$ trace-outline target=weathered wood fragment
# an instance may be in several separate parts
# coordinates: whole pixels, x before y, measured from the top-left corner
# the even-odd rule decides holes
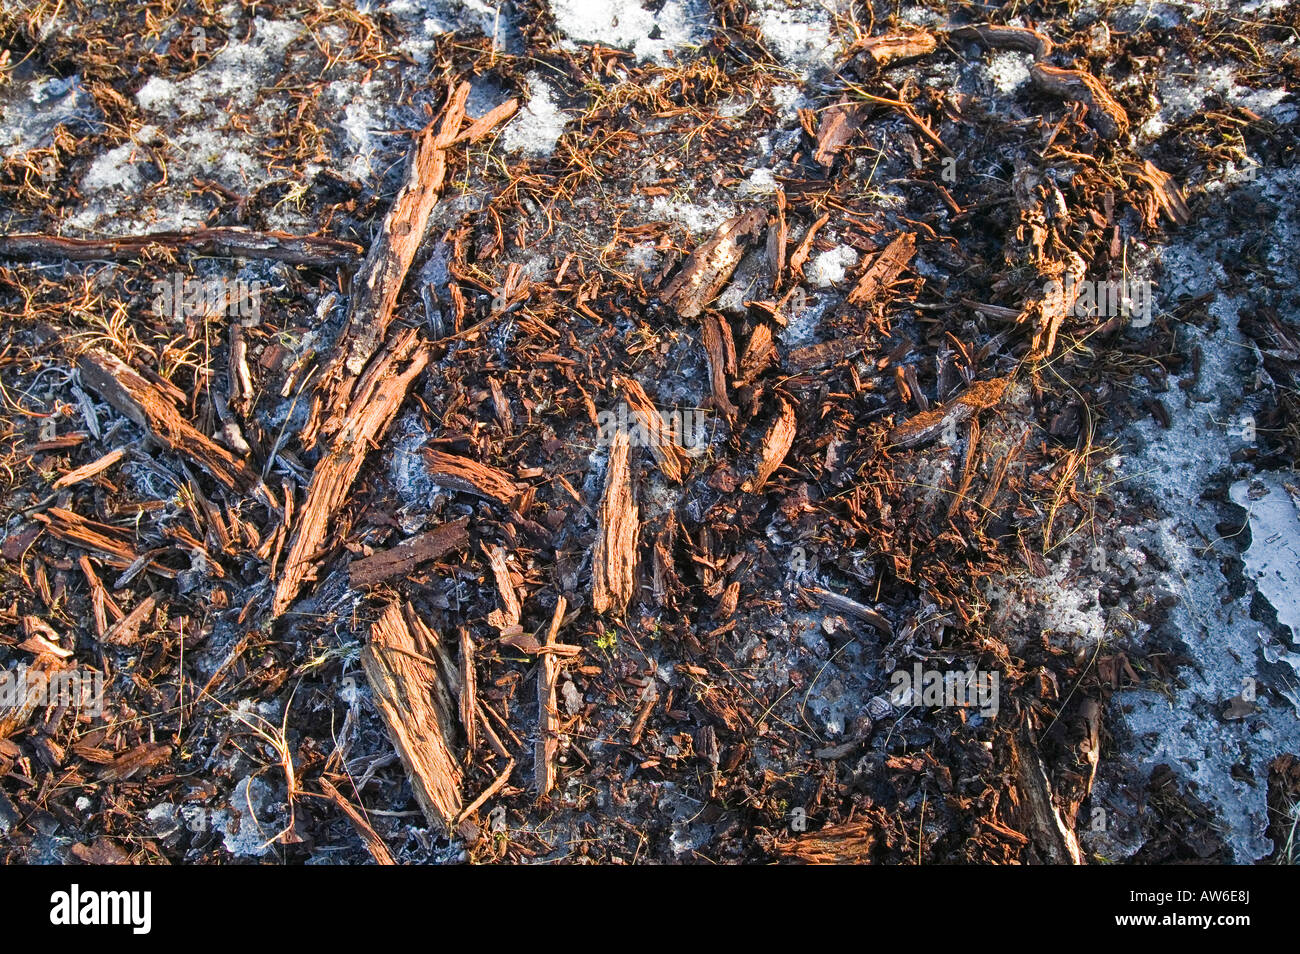
[[[848,51],[851,56],[860,53],[869,56],[876,66],[882,67],[892,63],[927,55],[936,49],[937,43],[935,36],[928,32],[919,30],[911,32],[886,34],[855,41]]]
[[[1049,37],[1041,32],[1027,28],[997,25],[976,25],[957,28],[951,31],[950,36],[954,39],[965,42],[975,42],[991,49],[1005,50],[1010,49],[1032,54],[1036,59],[1040,60],[1051,54],[1053,46]]]
[[[488,623],[504,633],[517,629],[522,616],[522,606],[511,578],[505,549],[496,545],[487,545],[483,548],[492,570],[501,605],[498,609],[492,610],[488,616]]]
[[[442,486],[452,490],[475,495],[509,507],[521,489],[507,474],[497,469],[459,456],[427,448],[423,451],[430,479]]]
[[[52,487],[57,489],[74,485],[90,478],[114,465],[125,456],[125,449],[119,448],[104,455],[92,462],[63,474],[52,483]]]
[[[750,493],[758,493],[789,452],[796,433],[797,422],[794,408],[791,402],[782,397],[779,398],[781,407],[776,419],[765,435],[755,467],[755,475],[743,485],[743,489]]]
[[[416,799],[429,823],[450,832],[462,806],[462,774],[453,750],[453,712],[450,697],[440,675],[437,648],[428,642],[438,637],[420,622],[414,628],[410,625],[413,614],[395,603],[387,605],[379,620],[372,625],[369,644],[362,650],[361,659],[377,707],[404,766]]]
[[[298,527],[272,601],[272,614],[277,616],[289,607],[305,580],[314,573],[316,556],[329,536],[332,520],[342,506],[370,450],[387,429],[401,404],[412,382],[428,362],[428,349],[413,330],[408,329],[395,337],[369,365],[357,383],[354,396],[344,416],[344,423],[328,452],[318,462],[298,517]]]
[[[463,517],[416,535],[389,548],[353,561],[349,567],[350,582],[355,587],[373,585],[412,572],[420,565],[440,558],[451,551],[465,547],[468,543],[468,517]]]
[[[663,416],[640,384],[634,379],[620,376],[616,380],[626,402],[644,431],[650,451],[658,463],[665,478],[672,483],[681,483],[689,465],[689,458],[664,420]]]
[[[731,339],[729,327],[715,313],[706,313],[701,322],[701,338],[707,354],[712,392],[712,402],[717,411],[729,419],[735,417],[739,410],[730,400],[727,389],[727,374],[735,372],[734,344]]]
[[[262,484],[259,475],[250,465],[194,428],[173,401],[156,386],[114,355],[101,349],[93,348],[79,356],[78,366],[83,382],[121,413],[149,432],[151,436],[168,450],[193,461],[230,491],[247,492]]]
[[[892,625],[887,618],[875,610],[848,597],[820,587],[805,587],[804,590],[824,605],[840,612],[847,613],[867,623],[886,636],[892,637],[893,633]]]
[[[784,364],[787,369],[796,374],[828,367],[863,350],[873,346],[874,338],[867,335],[851,335],[842,338],[794,349],[787,353]]]
[[[822,115],[816,138],[817,144],[813,159],[822,166],[828,168],[833,164],[835,157],[859,130],[868,110],[860,104],[853,104],[845,100],[825,110]]]
[[[1009,381],[1007,377],[974,382],[962,395],[947,403],[915,415],[893,429],[888,436],[888,442],[892,447],[909,448],[921,445],[937,438],[948,428],[962,422],[978,411],[994,406],[1000,401]]]
[[[1067,825],[1054,801],[1048,776],[1031,733],[1026,729],[1019,734],[1009,731],[1006,736],[1012,770],[1024,797],[1019,806],[1034,843],[1044,854],[1044,860],[1050,864],[1083,864],[1082,854],[1074,831]]]
[[[661,298],[683,318],[696,317],[717,297],[740,262],[749,246],[757,240],[766,222],[766,213],[756,206],[732,218],[717,229],[714,235],[693,252],[676,276],[665,286]]]
[[[904,232],[897,236],[883,249],[875,255],[848,296],[849,303],[861,307],[869,307],[881,301],[891,286],[907,267],[915,253],[916,242],[914,233]]]
[[[604,490],[599,511],[599,528],[593,554],[593,574],[592,597],[593,609],[598,613],[613,612],[622,613],[633,596],[639,516],[632,490],[628,460],[629,442],[627,433],[616,433],[610,449]]]
[[[561,664],[559,655],[552,653],[544,653],[541,658],[538,667],[537,695],[539,710],[538,737],[535,746],[535,780],[538,796],[545,797],[554,786],[555,778],[554,757],[558,746],[559,724],[559,715],[556,702],[556,690]],[[556,638],[567,608],[567,601],[560,595],[543,646],[550,647],[556,645]]]
[[[344,814],[357,832],[369,852],[378,865],[395,865],[396,863],[382,839],[359,810],[349,802],[328,778],[321,776],[319,780],[323,792]]]

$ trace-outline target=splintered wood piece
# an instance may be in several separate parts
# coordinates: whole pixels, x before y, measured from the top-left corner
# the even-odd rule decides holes
[[[1101,80],[1084,71],[1059,68],[1036,62],[1030,67],[1030,75],[1036,86],[1046,92],[1056,96],[1081,102],[1088,107],[1088,118],[1090,123],[1103,138],[1113,140],[1122,136],[1129,128],[1129,120],[1124,110],[1110,94]]]
[[[598,613],[623,612],[633,595],[639,516],[632,490],[628,460],[629,442],[627,433],[617,432],[611,444],[604,490],[599,510],[599,528],[593,555],[593,580],[592,591],[593,609]]]
[[[624,395],[624,399],[644,430],[650,451],[658,463],[665,478],[672,483],[680,484],[688,468],[689,458],[664,420],[663,416],[640,384],[635,379],[620,376],[615,380]]]
[[[1159,224],[1155,212],[1163,213],[1175,225],[1186,225],[1191,219],[1191,214],[1181,190],[1170,175],[1157,167],[1149,160],[1145,160],[1142,167],[1130,164],[1124,170],[1137,178],[1151,193],[1150,203],[1154,208],[1148,210],[1144,217],[1147,226],[1153,229]]]
[[[460,641],[459,680],[459,709],[461,722],[466,734],[467,751],[473,753],[477,745],[477,730],[479,722],[477,715],[477,681],[475,661],[476,646],[474,640],[467,627],[461,627],[459,633]]]
[[[431,122],[418,136],[408,156],[403,183],[352,282],[352,292],[343,331],[320,380],[309,422],[300,437],[305,447],[314,445],[318,430],[327,437],[340,428],[357,379],[386,336],[396,302],[412,262],[422,242],[429,217],[443,189],[447,169],[446,150],[459,134],[471,85],[464,81],[451,93],[440,122]]]
[[[867,623],[888,637],[892,637],[893,633],[892,625],[887,618],[875,610],[848,597],[819,587],[807,587],[803,590],[823,604],[839,612],[847,613]]]
[[[904,232],[894,238],[886,247],[876,254],[848,296],[849,303],[862,307],[868,307],[880,301],[907,267],[915,253],[916,241],[914,233]]]
[[[360,811],[347,800],[338,789],[338,788],[322,775],[319,782],[323,792],[344,814],[353,826],[378,865],[395,865],[396,863],[384,842]]]
[[[135,641],[142,626],[152,614],[156,605],[156,598],[150,595],[145,597],[125,616],[110,627],[99,641],[103,644],[126,646]]]
[[[735,384],[742,386],[751,383],[772,363],[776,356],[777,352],[771,327],[765,323],[760,323],[755,326],[739,363]]]
[[[829,222],[830,214],[826,212],[816,220],[809,228],[796,250],[790,258],[790,271],[793,278],[796,282],[802,278],[804,265],[810,256],[816,236],[821,229]]]
[[[877,66],[884,66],[894,62],[927,55],[936,49],[937,43],[935,36],[925,31],[888,34],[856,41],[849,50],[850,54],[863,53],[869,55]]]
[[[427,346],[420,341],[415,331],[408,329],[399,334],[369,365],[357,383],[355,395],[345,415],[344,422],[329,451],[318,461],[298,517],[298,527],[272,602],[272,614],[277,617],[292,603],[302,584],[315,570],[314,561],[330,532],[332,521],[344,502],[370,450],[384,433],[396,414],[412,382],[424,368],[429,358]]]
[[[146,252],[174,252],[221,257],[274,260],[292,264],[322,267],[352,264],[360,256],[362,249],[353,243],[325,237],[291,235],[278,232],[255,232],[232,227],[183,231],[160,232],[135,236],[89,239],[79,239],[39,234],[14,234],[0,237],[0,258],[17,260],[136,261]]]
[[[867,335],[853,335],[838,339],[793,349],[786,356],[784,364],[793,373],[797,374],[820,369],[833,365],[844,359],[873,346],[874,339]]]
[[[796,434],[797,422],[794,407],[789,401],[780,397],[781,408],[776,420],[765,435],[753,477],[744,484],[743,489],[750,493],[758,493],[789,452]]]
[[[370,640],[360,657],[378,709],[405,769],[415,797],[430,825],[442,827],[449,835],[462,807],[462,774],[452,749],[454,724],[450,698],[440,675],[437,648],[426,643],[437,636],[422,625],[414,632],[401,606],[390,603],[371,628]]]
[[[775,196],[777,203],[777,214],[769,223],[766,241],[766,249],[769,269],[776,287],[780,288],[786,261],[786,249],[789,231],[785,213],[787,207],[784,190],[778,190]]]
[[[49,532],[59,539],[100,555],[106,564],[122,570],[136,569],[137,562],[154,573],[169,579],[175,578],[177,572],[149,558],[149,554],[141,555],[127,540],[129,533],[121,528],[88,520],[77,513],[56,507],[50,507],[46,512],[32,514],[34,519],[44,525]]]
[[[258,474],[250,465],[210,439],[191,425],[183,413],[166,394],[114,355],[95,347],[79,356],[78,365],[83,383],[95,391],[117,410],[144,429],[167,450],[194,461],[227,489],[240,492],[252,490],[261,484]]]
[[[392,547],[353,561],[349,567],[350,580],[353,587],[373,585],[414,571],[417,566],[440,558],[451,551],[465,547],[468,543],[468,517],[463,517],[412,537]]]
[[[662,296],[664,302],[675,309],[680,318],[696,317],[717,297],[742,259],[749,245],[757,240],[766,222],[766,213],[756,206],[729,220],[718,228],[714,235],[693,252],[677,275],[665,286]]]
[[[497,469],[466,458],[427,448],[423,451],[430,479],[441,486],[460,492],[475,495],[508,507],[519,493],[520,489],[509,475]]]
[[[488,558],[502,606],[490,612],[488,616],[488,623],[503,633],[518,628],[522,615],[522,606],[512,582],[505,549],[496,545],[485,545],[483,549]]]
[[[1013,731],[1006,735],[1011,763],[1022,796],[1020,808],[1035,843],[1044,853],[1046,863],[1082,865],[1082,853],[1076,836],[1055,805],[1048,776],[1032,735],[1026,728],[1019,739]]]
[[[867,109],[859,104],[853,104],[845,100],[825,110],[817,132],[817,147],[813,158],[819,165],[828,168],[833,164],[835,157],[860,129],[861,124],[867,113]]]
[[[996,25],[976,25],[957,28],[951,31],[950,36],[959,41],[979,43],[987,48],[1003,50],[1011,49],[1029,53],[1039,60],[1050,55],[1053,45],[1049,37],[1038,31],[1026,28]]]
[[[838,825],[828,826],[815,833],[802,835],[792,842],[778,843],[776,850],[786,861],[796,864],[819,865],[867,864],[878,839],[875,827],[868,823],[849,822]]]
[[[702,341],[706,351],[710,372],[713,404],[717,411],[729,419],[735,417],[739,410],[731,401],[727,393],[726,376],[729,369],[734,371],[734,350],[729,353],[727,345],[730,341],[729,328],[724,327],[722,320],[715,314],[708,312],[701,321]]]
[[[890,432],[888,442],[892,447],[909,448],[921,445],[937,438],[947,429],[967,419],[977,412],[999,404],[1010,378],[1003,377],[995,379],[975,382],[960,396],[949,402],[913,416]]]
[[[57,489],[71,486],[88,479],[117,463],[125,456],[125,449],[119,448],[104,455],[95,461],[87,464],[63,474],[52,483],[52,487]]]
[[[538,669],[537,695],[539,710],[538,737],[535,746],[535,760],[534,773],[538,796],[545,797],[553,787],[555,780],[554,757],[558,747],[559,717],[556,701],[556,690],[561,664],[557,654],[546,653],[541,656]],[[556,646],[556,638],[567,608],[567,602],[563,596],[559,596],[543,647]]]

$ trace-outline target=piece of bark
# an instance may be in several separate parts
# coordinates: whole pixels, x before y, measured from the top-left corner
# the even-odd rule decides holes
[[[783,859],[790,863],[814,865],[840,865],[869,863],[878,838],[875,828],[870,824],[858,822],[850,822],[826,827],[817,832],[804,835],[791,842],[778,844],[776,850]]]
[[[1181,190],[1171,176],[1158,168],[1149,160],[1145,160],[1141,167],[1131,164],[1125,167],[1126,172],[1136,177],[1151,193],[1151,208],[1144,216],[1146,225],[1153,229],[1159,226],[1155,212],[1163,213],[1175,225],[1185,225],[1191,220],[1191,214]]]
[[[329,780],[323,776],[319,780],[322,791],[344,814],[357,832],[370,854],[379,865],[395,865],[396,863],[383,840],[357,808],[353,806]]]
[[[494,545],[486,545],[483,549],[489,560],[501,604],[500,608],[491,611],[488,616],[488,623],[503,633],[516,629],[519,625],[522,615],[522,607],[511,578],[504,548]]]
[[[1083,864],[1082,853],[1074,832],[1062,817],[1054,801],[1048,776],[1032,735],[1026,727],[1019,735],[1008,733],[1007,738],[1011,763],[1020,791],[1024,796],[1019,807],[1028,825],[1032,839],[1044,854],[1044,860],[1050,864]]]
[[[243,492],[252,490],[262,484],[259,475],[250,465],[210,439],[191,425],[181,410],[156,386],[114,355],[101,349],[93,348],[82,354],[77,362],[82,381],[115,408],[145,430],[168,450],[193,461],[229,490]]]
[[[81,239],[39,234],[14,234],[0,237],[0,258],[29,261],[67,260],[76,261],[135,261],[145,252],[180,252],[197,255],[274,260],[291,264],[323,267],[348,265],[359,259],[362,249],[353,243],[327,237],[290,235],[278,232],[254,232],[232,227],[155,233],[133,236],[90,239]]]
[[[827,168],[833,165],[835,157],[859,130],[868,110],[864,106],[844,100],[823,112],[816,138],[817,144],[813,158],[820,165]]]
[[[454,725],[450,699],[438,671],[436,646],[427,645],[430,633],[425,626],[413,631],[401,606],[390,603],[371,628],[370,640],[360,656],[377,707],[404,766],[416,799],[430,825],[439,826],[450,835],[454,832],[453,825],[462,808],[462,774],[452,747]]]
[[[119,448],[109,452],[92,462],[70,471],[57,478],[52,484],[53,488],[58,489],[74,485],[90,478],[112,466],[125,456],[125,449]]]
[[[539,710],[538,737],[535,746],[535,781],[539,797],[545,797],[553,787],[555,780],[554,757],[558,747],[559,717],[556,700],[556,690],[561,663],[557,654],[547,653],[540,658],[538,670],[537,695]],[[559,596],[547,634],[544,647],[556,646],[556,638],[567,608],[567,602],[563,596]]]
[[[423,451],[430,479],[441,486],[460,492],[475,495],[509,507],[520,491],[519,486],[505,473],[497,469],[466,458],[427,448]]]
[[[153,612],[156,605],[156,600],[154,596],[150,595],[145,597],[125,616],[110,627],[99,642],[106,644],[121,646],[127,646],[135,641],[143,624],[147,621]]]
[[[853,335],[843,338],[794,349],[787,353],[784,363],[788,370],[796,374],[825,368],[872,346],[875,341],[870,335]]]
[[[821,229],[829,222],[830,214],[826,212],[816,220],[809,228],[796,250],[790,258],[790,271],[795,282],[803,277],[803,267],[810,256],[816,236]]]
[[[468,517],[462,517],[405,540],[392,547],[353,561],[348,568],[352,587],[370,586],[412,572],[420,565],[440,558],[451,551],[465,547],[468,543]]]
[[[719,227],[714,235],[693,252],[676,276],[665,287],[661,298],[682,318],[696,317],[717,297],[739,264],[749,246],[758,239],[766,222],[766,213],[756,206],[732,218]]]
[[[1081,256],[1071,250],[1063,260],[1043,263],[1039,269],[1039,279],[1044,290],[1042,295],[1031,300],[1017,320],[1031,323],[1035,329],[1031,344],[1030,357],[1043,360],[1052,354],[1058,332],[1068,317],[1074,314],[1076,303],[1086,272],[1086,264]]]
[[[74,512],[56,507],[51,507],[43,513],[35,513],[31,516],[57,538],[100,555],[106,564],[120,570],[145,569],[170,580],[176,577],[176,571],[164,566],[151,558],[150,554],[140,554],[128,540],[129,532],[121,528],[88,520]]]
[[[764,322],[755,326],[739,362],[735,385],[742,386],[752,383],[776,358],[777,352],[771,326]]]
[[[893,429],[888,436],[888,442],[892,447],[907,448],[915,447],[939,437],[949,426],[953,426],[969,418],[972,414],[996,405],[1000,401],[1009,381],[1007,377],[974,382],[962,395],[945,404],[915,415]]]
[[[1125,112],[1099,79],[1084,71],[1059,68],[1036,62],[1030,68],[1031,79],[1039,89],[1056,96],[1081,102],[1088,107],[1088,120],[1100,135],[1107,140],[1118,139],[1129,129],[1129,121]]]
[[[333,519],[345,501],[367,455],[394,418],[412,382],[428,363],[428,347],[409,329],[395,337],[371,363],[358,381],[354,397],[345,415],[345,424],[336,437],[331,448],[317,464],[298,518],[298,527],[272,601],[272,614],[277,617],[292,603],[302,584],[315,570],[314,560],[329,535]]]
[[[680,484],[689,466],[689,458],[664,420],[663,416],[640,384],[634,379],[621,376],[616,378],[616,382],[623,393],[624,399],[644,430],[650,451],[658,463],[665,478],[672,483]]]
[[[309,420],[300,437],[303,447],[313,446],[319,436],[330,436],[341,428],[357,382],[368,361],[384,341],[400,291],[423,238],[432,211],[442,191],[447,171],[446,151],[459,133],[471,85],[465,81],[454,89],[439,121],[430,122],[418,137],[409,154],[402,185],[354,278],[344,328],[320,379]]]
[[[740,409],[730,401],[726,385],[728,369],[734,371],[734,350],[729,363],[727,344],[730,340],[729,329],[724,327],[723,320],[713,313],[707,313],[701,321],[702,341],[706,351],[710,373],[713,405],[719,413],[730,419],[735,417]]]
[[[879,303],[909,264],[915,253],[916,242],[914,233],[904,232],[897,236],[883,249],[876,254],[848,296],[849,303],[861,307],[869,307]]]
[[[593,608],[598,614],[612,611],[621,614],[633,596],[639,516],[632,490],[628,460],[629,446],[628,436],[621,432],[615,434],[610,449],[604,489],[599,511],[600,517],[597,540],[593,554],[593,577],[592,594]]]
[[[796,433],[797,423],[795,411],[791,402],[782,397],[780,401],[781,406],[776,420],[765,434],[753,478],[745,482],[743,489],[750,493],[758,493],[789,452]]]
[[[477,680],[475,663],[476,645],[467,627],[461,627],[459,633],[460,640],[459,679],[459,708],[462,725],[466,734],[467,751],[473,753],[477,744],[477,729],[479,722],[477,715]]]
[[[820,587],[807,587],[802,588],[823,605],[827,606],[839,612],[847,613],[867,623],[887,637],[892,637],[893,633],[892,625],[887,618],[875,610],[848,597]]]
[[[993,25],[976,25],[957,28],[951,31],[950,36],[954,39],[965,42],[976,42],[990,49],[1009,50],[1016,50],[1029,53],[1039,60],[1049,56],[1053,47],[1052,42],[1048,36],[1038,31],[1020,27]]]
[[[927,55],[936,49],[937,43],[935,36],[928,32],[919,30],[914,32],[887,34],[856,41],[849,49],[850,54],[862,53],[870,57],[875,64],[882,67],[891,63]]]
[[[785,191],[778,189],[775,195],[777,206],[777,215],[769,221],[766,243],[768,266],[773,279],[774,287],[780,288],[786,261],[786,248],[788,241],[788,226],[785,213],[786,207]]]

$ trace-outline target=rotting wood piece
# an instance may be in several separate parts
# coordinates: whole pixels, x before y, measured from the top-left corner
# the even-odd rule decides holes
[[[392,602],[372,626],[368,645],[362,650],[361,661],[379,711],[407,773],[414,794],[428,822],[449,832],[462,807],[462,774],[452,747],[454,727],[451,699],[439,671],[436,636],[411,612]]]
[[[1046,863],[1083,865],[1082,853],[1075,833],[1066,823],[1054,801],[1048,776],[1032,733],[1026,728],[1021,730],[1019,739],[1015,731],[1010,731],[1005,735],[1011,767],[1021,792],[1025,796],[1020,805],[1034,843],[1044,852]]]
[[[734,343],[731,338],[729,326],[715,314],[707,313],[701,321],[702,341],[706,351],[709,366],[713,405],[718,412],[731,420],[740,410],[730,399],[727,390],[727,375],[735,372]]]
[[[344,423],[330,449],[317,464],[298,518],[298,527],[272,602],[272,614],[278,616],[292,603],[302,584],[315,570],[314,560],[328,536],[334,516],[342,506],[369,452],[392,421],[414,379],[428,362],[428,349],[413,330],[408,329],[390,341],[385,350],[375,357],[358,381],[354,397],[344,417]]]
[[[438,559],[451,551],[465,547],[468,543],[468,517],[462,517],[425,532],[420,533],[389,548],[353,561],[349,567],[350,580],[353,587],[373,585],[413,571],[419,565]]]
[[[61,260],[82,261],[135,261],[147,252],[181,252],[190,254],[280,261],[290,264],[322,267],[348,265],[356,261],[363,249],[351,242],[320,236],[298,236],[277,232],[256,232],[232,227],[183,231],[171,231],[120,237],[84,239],[29,233],[0,236],[0,258],[29,261]]]
[[[460,492],[475,495],[509,507],[520,491],[519,486],[505,473],[497,469],[466,458],[427,448],[423,451],[430,479],[441,486]]]
[[[592,596],[593,608],[597,613],[622,612],[633,596],[639,516],[632,490],[628,460],[629,448],[628,434],[616,433],[610,448],[604,491],[600,505],[598,535],[593,554],[593,573]]]
[[[1124,110],[1108,91],[1102,81],[1084,71],[1059,68],[1036,62],[1030,68],[1031,78],[1037,87],[1053,95],[1081,102],[1088,107],[1088,120],[1104,139],[1113,140],[1120,138],[1129,128],[1129,120]]]
[[[894,238],[886,247],[876,254],[855,286],[848,295],[848,302],[859,307],[870,307],[880,302],[891,286],[908,266],[915,253],[916,243],[915,233],[904,232]]]
[[[109,565],[122,570],[130,570],[140,564],[151,572],[169,579],[175,578],[177,572],[153,560],[151,553],[141,554],[125,539],[131,534],[122,528],[89,520],[74,512],[56,507],[50,507],[46,512],[33,514],[33,519],[44,525],[49,532],[59,539],[97,554]]]
[[[1125,172],[1137,178],[1152,193],[1147,208],[1144,212],[1144,221],[1148,228],[1154,229],[1158,227],[1156,212],[1162,213],[1172,222],[1177,225],[1184,225],[1191,221],[1191,212],[1186,203],[1183,193],[1171,176],[1156,166],[1149,160],[1144,160],[1144,164],[1140,167],[1135,164],[1126,165]]]
[[[899,61],[927,55],[936,50],[937,42],[935,36],[927,31],[918,30],[913,32],[888,34],[857,40],[852,44],[847,52],[851,56],[861,54],[869,55],[877,66],[884,66]]]
[[[915,447],[935,439],[946,430],[967,419],[973,414],[998,404],[1009,382],[1009,378],[1004,377],[990,380],[974,382],[962,395],[945,404],[915,415],[893,429],[888,436],[888,443],[891,447],[904,448]]]
[[[868,823],[858,822],[849,822],[840,825],[828,826],[817,832],[804,835],[791,842],[776,845],[777,854],[789,863],[814,865],[823,864],[857,864],[868,862],[878,839],[875,827]]]
[[[792,373],[798,374],[831,366],[848,357],[874,346],[874,337],[867,335],[852,335],[843,338],[797,348],[787,353],[784,362],[785,367]]]
[[[104,350],[96,348],[83,353],[77,361],[82,381],[115,408],[145,430],[168,450],[194,461],[228,490],[246,492],[261,485],[260,477],[250,465],[194,428],[170,398],[119,358]]]
[[[781,406],[776,420],[765,434],[753,478],[745,482],[743,489],[750,493],[758,493],[789,452],[796,434],[797,422],[794,406],[782,396],[779,401]]]
[[[534,750],[535,756],[534,774],[537,792],[540,797],[545,797],[553,787],[555,782],[554,757],[557,749],[560,723],[556,700],[556,690],[561,664],[559,655],[548,652],[542,655],[538,667],[537,695],[539,710],[538,735]],[[555,646],[559,629],[567,609],[567,600],[559,595],[543,648]]]
[[[845,100],[825,110],[822,114],[821,121],[816,134],[817,147],[813,158],[820,165],[827,168],[831,167],[836,156],[859,130],[868,110],[860,104],[853,104]]]
[[[760,208],[751,208],[727,221],[716,230],[715,234],[692,253],[676,276],[665,286],[661,298],[682,318],[696,317],[717,297],[742,259],[748,247],[757,240],[767,220],[766,212]]]
[[[329,436],[342,426],[344,410],[348,405],[356,381],[385,338],[400,291],[423,238],[432,211],[442,192],[447,170],[446,150],[460,139],[470,84],[464,81],[451,92],[439,122],[432,122],[420,133],[409,154],[404,179],[376,237],[354,278],[344,329],[317,388],[309,421],[300,438],[305,447],[313,446],[319,433]],[[486,135],[494,125],[513,114],[516,103],[512,100],[475,123],[465,135],[472,140]]]
[[[689,457],[677,440],[676,436],[666,424],[662,415],[639,382],[632,378],[620,376],[615,380],[624,395],[624,399],[644,430],[647,443],[665,478],[672,483],[680,484],[689,466]]]
[[[518,629],[522,615],[522,606],[512,580],[504,548],[496,545],[486,545],[483,549],[488,558],[501,603],[500,608],[492,610],[488,616],[488,623],[504,634]]]

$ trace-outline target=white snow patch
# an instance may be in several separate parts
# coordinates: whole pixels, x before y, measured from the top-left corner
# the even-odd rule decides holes
[[[1249,575],[1255,582],[1259,591],[1277,612],[1279,622],[1291,628],[1293,634],[1300,635],[1300,491],[1300,475],[1291,474],[1289,481],[1276,474],[1262,474],[1251,480],[1238,481],[1230,489],[1230,496],[1234,503],[1248,511],[1252,543],[1243,558]]]
[[[580,42],[595,43],[632,50],[640,60],[666,61],[668,51],[679,50],[704,41],[703,25],[708,22],[708,10],[697,0],[667,0],[658,12],[649,11],[639,0],[553,0],[551,7],[558,27],[569,39]]]
[[[568,119],[568,114],[556,104],[556,90],[535,72],[529,72],[526,78],[531,95],[526,106],[520,110],[505,128],[502,141],[506,151],[536,157],[546,157],[552,154]]]
[[[823,288],[833,286],[844,280],[848,269],[856,265],[859,260],[858,252],[850,246],[840,245],[816,256],[806,271],[806,276],[812,287]]]

